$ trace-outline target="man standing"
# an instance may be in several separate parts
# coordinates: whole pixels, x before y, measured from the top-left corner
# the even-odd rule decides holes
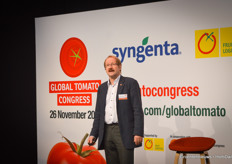
[[[108,56],[105,60],[104,65],[106,72],[109,77],[108,81],[99,86],[98,90],[97,97],[95,112],[95,116],[92,129],[87,143],[92,143],[94,139],[98,139],[98,150],[105,149],[105,152],[107,164],[134,164],[134,148],[142,145],[142,143],[144,132],[144,118],[141,99],[140,88],[138,82],[131,78],[121,76],[121,71],[122,67],[121,62],[117,57],[113,56]]]

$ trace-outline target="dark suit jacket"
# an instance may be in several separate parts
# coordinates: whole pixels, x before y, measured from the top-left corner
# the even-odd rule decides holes
[[[141,99],[140,89],[139,85],[137,81],[131,78],[121,76],[118,85],[117,95],[116,97],[117,105],[116,103],[117,109],[118,121],[121,135],[124,146],[128,149],[132,149],[137,147],[134,142],[134,135],[142,136],[143,138],[144,132],[144,118]],[[103,139],[104,135],[105,117],[106,96],[107,94],[108,86],[107,82],[105,82],[99,86],[97,95],[97,99],[95,111],[95,116],[92,129],[90,135],[98,138],[98,149],[104,149]],[[127,100],[119,100],[119,94],[127,94]]]

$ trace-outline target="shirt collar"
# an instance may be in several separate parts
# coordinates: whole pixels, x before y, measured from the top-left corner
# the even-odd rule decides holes
[[[115,87],[116,83],[117,85],[120,79],[121,75],[120,75],[115,79],[113,87],[114,85]],[[108,86],[111,85],[110,80],[108,80]]]

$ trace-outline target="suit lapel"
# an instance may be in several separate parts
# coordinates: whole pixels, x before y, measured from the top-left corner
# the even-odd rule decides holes
[[[122,93],[124,85],[125,79],[123,76],[121,76],[118,84],[117,94],[116,99],[118,103],[118,95]]]
[[[103,86],[103,95],[102,96],[104,105],[103,103],[103,105],[106,106],[106,98],[108,90],[108,86],[107,81]]]

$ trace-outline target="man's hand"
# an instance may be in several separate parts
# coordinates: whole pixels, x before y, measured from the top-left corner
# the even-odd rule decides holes
[[[143,137],[135,135],[134,138],[134,142],[137,146],[138,145],[142,144]]]
[[[89,144],[93,143],[93,139],[96,138],[94,136],[90,136],[88,139],[88,144],[91,143]],[[95,144],[96,143],[92,144],[95,145]]]

